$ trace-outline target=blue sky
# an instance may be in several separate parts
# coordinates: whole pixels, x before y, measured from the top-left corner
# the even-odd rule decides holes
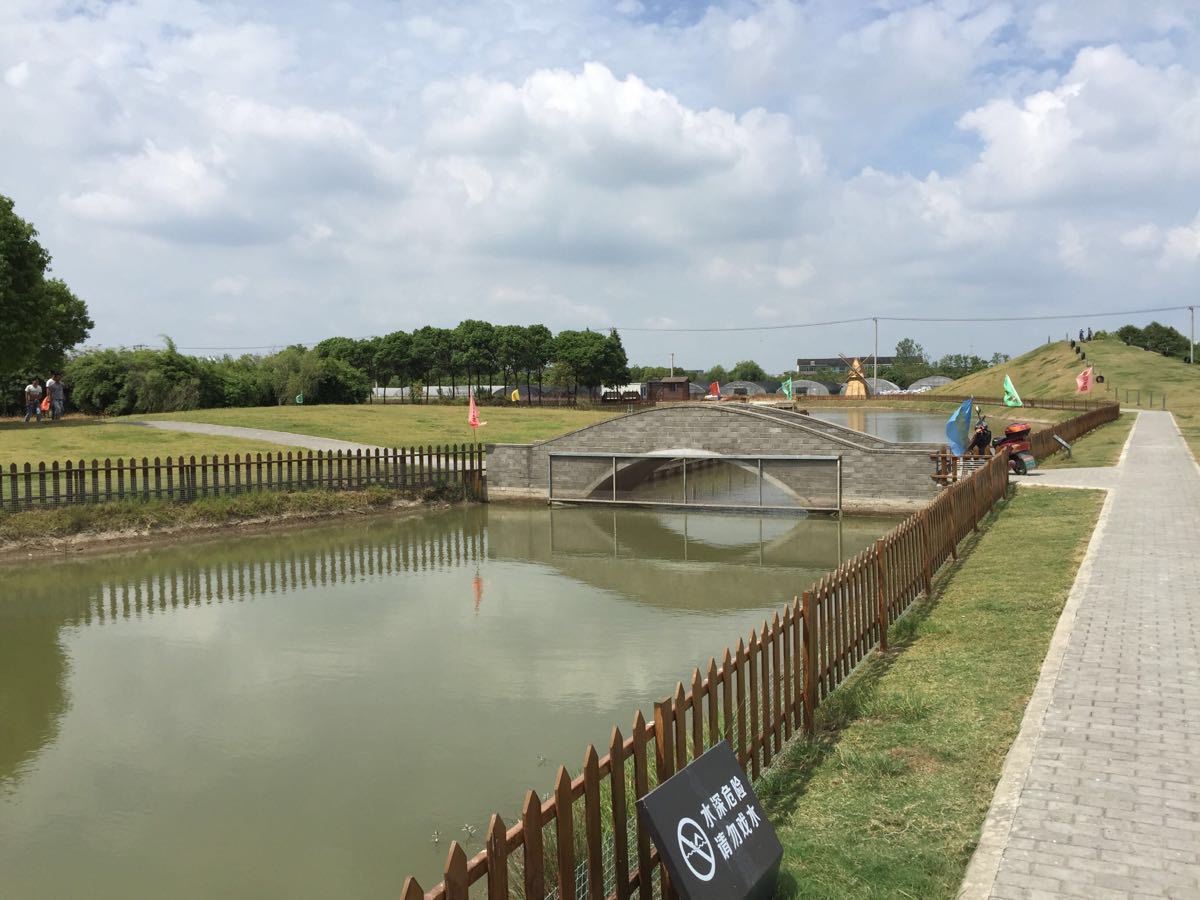
[[[165,332],[184,347],[266,347],[481,318],[562,328],[767,326],[861,316],[994,316],[1171,306],[1200,300],[1200,2],[785,2],[720,4],[521,2],[204,3],[186,0],[53,4],[38,0],[8,0],[0,9],[0,188],[38,228],[60,274],[88,302],[97,321],[93,344],[157,344]],[[780,371],[800,356],[869,353],[872,328],[861,325],[711,335],[628,330],[623,336],[633,361],[707,365],[750,357]],[[947,325],[883,322],[881,351],[910,335],[934,353],[1016,351],[1096,321]],[[1184,328],[1186,313],[1158,316]]]

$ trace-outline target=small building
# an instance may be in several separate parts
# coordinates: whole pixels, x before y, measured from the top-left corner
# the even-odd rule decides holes
[[[646,382],[646,398],[648,402],[682,402],[690,399],[690,378],[686,376],[668,376]]]

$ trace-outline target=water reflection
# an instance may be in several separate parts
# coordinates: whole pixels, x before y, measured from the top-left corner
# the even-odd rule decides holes
[[[814,408],[809,412],[813,417],[894,442],[909,443],[945,443],[946,414],[931,412],[900,410],[876,410],[855,408],[841,409],[828,409]]]
[[[584,743],[607,741],[610,727],[631,717],[825,571],[891,525],[882,521],[707,516],[632,510],[496,506],[169,546],[102,558],[55,561],[54,568],[8,567],[0,607],[0,864],[7,896],[393,896],[410,870],[432,884],[447,847],[429,844],[432,831],[455,836],[465,821],[481,830],[490,811],[513,812],[525,788],[547,789],[555,765],[578,766]]]

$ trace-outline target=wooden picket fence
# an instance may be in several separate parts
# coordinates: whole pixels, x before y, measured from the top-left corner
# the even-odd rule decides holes
[[[960,403],[969,398],[968,395],[953,395],[927,392],[919,394],[891,394],[872,397],[850,397],[842,395],[808,395],[796,397],[793,403],[796,408],[827,406],[841,406],[857,403],[869,404],[873,402],[888,401],[923,403]],[[1087,398],[1054,398],[1022,397],[1024,408],[1089,411],[1113,404],[1113,400],[1095,400]],[[1004,398],[971,396],[977,405],[1004,406]]]
[[[758,778],[794,734],[812,734],[817,708],[875,648],[886,649],[888,628],[923,593],[929,595],[934,574],[948,558],[957,558],[958,545],[1006,495],[1008,482],[1007,454],[994,457],[972,475],[944,489],[933,502],[815,584],[733,648],[694,671],[689,685],[680,682],[672,695],[655,704],[652,722],[637,712],[629,738],[614,727],[607,752],[602,758],[594,746],[586,747],[581,774],[573,778],[560,766],[552,792],[545,800],[529,790],[518,818],[510,827],[499,815],[491,816],[483,850],[470,859],[457,840],[450,845],[442,882],[427,893],[412,876],[403,883],[401,900],[466,900],[471,897],[567,900],[675,896],[647,832],[635,812],[634,801],[719,742],[726,739],[752,778]]]
[[[104,460],[11,464],[7,472],[0,471],[0,509],[14,510],[139,499],[189,502],[204,497],[266,491],[355,490],[377,485],[401,490],[426,488],[445,483],[463,485],[469,495],[482,499],[486,491],[485,452],[480,444],[433,446],[346,451],[309,451],[202,456]]]

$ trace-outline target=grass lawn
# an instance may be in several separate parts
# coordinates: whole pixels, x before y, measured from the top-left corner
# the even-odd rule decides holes
[[[90,459],[166,456],[261,452],[295,449],[267,443],[163,431],[107,420],[73,415],[57,423],[25,424],[20,420],[0,420],[0,464],[5,468],[15,464]]]
[[[1118,420],[1101,425],[1072,444],[1071,459],[1067,458],[1065,452],[1060,452],[1040,462],[1039,467],[1047,469],[1078,467],[1100,467],[1115,466],[1136,419],[1136,413],[1124,412]]]
[[[992,519],[967,556],[938,579],[933,603],[921,603],[892,628],[890,653],[873,657],[853,679],[833,694],[819,714],[815,741],[793,740],[758,788],[785,849],[779,896],[834,898],[954,898],[976,843],[1008,748],[1014,739],[1055,626],[1103,502],[1101,492],[1019,488],[1007,507]]]
[[[1075,396],[1075,378],[1086,364],[1094,365],[1096,374],[1105,376],[1105,383],[1096,385],[1091,398],[1119,400],[1125,408],[1162,408],[1165,393],[1166,409],[1173,413],[1194,455],[1200,458],[1200,365],[1190,366],[1180,360],[1126,346],[1117,339],[1088,341],[1083,347],[1089,359],[1082,363],[1064,341],[1044,345],[1007,363],[961,379],[938,391],[951,394],[975,392],[981,395],[998,395],[1004,374],[1009,373],[1021,395],[1069,398]]]
[[[321,405],[202,410],[132,417],[142,419],[173,419],[214,424],[279,430],[383,446],[405,446],[472,442],[474,436],[467,423],[467,407],[443,405],[368,404],[353,406]],[[480,408],[480,418],[489,424],[478,429],[477,440],[486,443],[525,443],[554,437],[610,418],[625,411],[624,406],[611,409],[584,409],[553,407],[520,407],[514,406]]]

